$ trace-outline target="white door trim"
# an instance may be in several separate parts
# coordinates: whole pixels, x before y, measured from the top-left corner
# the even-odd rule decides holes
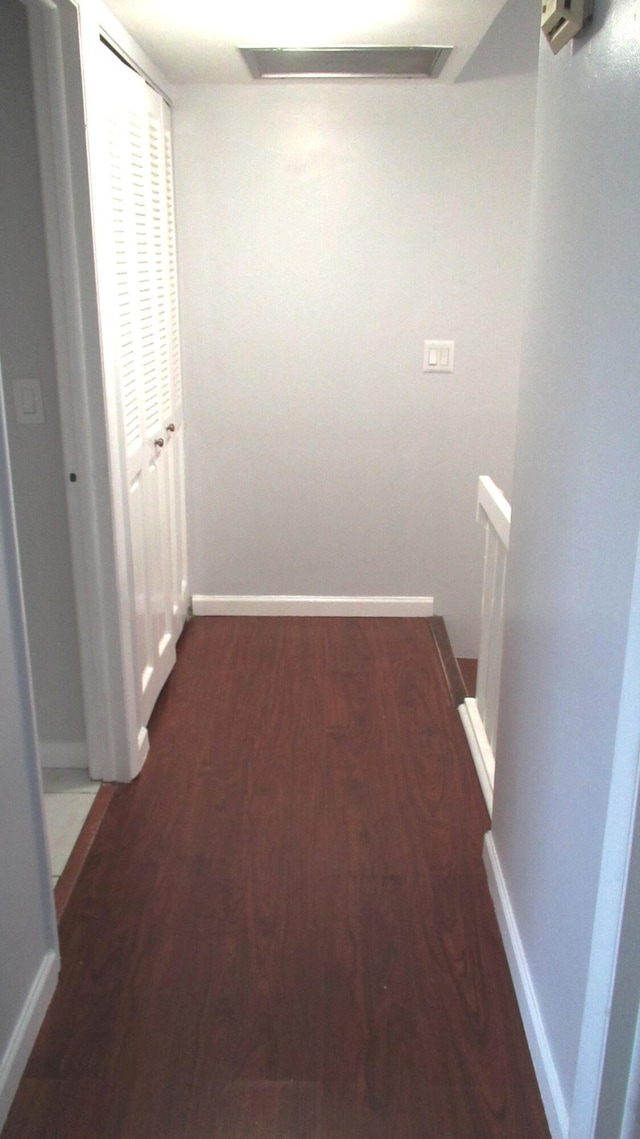
[[[130,781],[139,771],[149,746],[146,734],[138,738],[127,695],[132,689],[132,668],[128,654],[116,556],[109,472],[108,429],[104,400],[84,114],[81,43],[77,6],[70,0],[57,0],[56,6],[29,0],[28,11],[49,268],[64,455],[72,560],[75,588],[90,774],[105,781]]]
[[[628,923],[637,930],[638,921],[635,895],[640,874],[640,814],[638,807],[640,792],[640,704],[637,697],[640,684],[640,534],[638,540],[611,780],[609,793],[582,1026],[570,1118],[569,1139],[607,1139],[620,1116],[627,1115],[626,1129],[635,1113],[638,1077],[632,1066],[637,1061],[633,1042],[621,1029],[620,1021],[627,1013],[615,996],[619,985],[623,991],[630,983],[637,993],[640,989],[640,970],[635,939],[630,949],[624,928]],[[624,1070],[631,1077],[626,1087],[621,1085],[620,1074]]]
[[[49,950],[43,958],[4,1055],[0,1057],[0,1128],[3,1127],[46,1013],[56,988],[60,966],[59,953],[55,950]]]

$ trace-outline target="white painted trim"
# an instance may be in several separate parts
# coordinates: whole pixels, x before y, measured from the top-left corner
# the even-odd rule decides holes
[[[93,7],[93,17],[99,25],[100,32],[125,59],[157,89],[160,94],[170,102],[170,85],[163,73],[143,50],[137,42],[102,0],[80,0],[81,9],[86,10]]]
[[[31,1051],[56,987],[59,969],[59,959],[56,953],[50,949],[44,956],[0,1064],[0,1131],[4,1124]]]
[[[430,597],[339,597],[268,595],[193,595],[192,602],[194,616],[309,616],[416,617],[429,617],[434,615],[434,599]]]
[[[621,1128],[620,1139],[637,1139],[640,1121],[640,1010],[636,1020],[636,1025],[634,1041],[629,1068],[629,1078],[627,1086],[626,1097]]]
[[[502,492],[489,476],[480,476],[478,485],[477,508],[477,521],[483,521],[481,512],[483,512],[498,535],[503,545],[508,551],[509,545],[511,517],[511,507]]]
[[[478,777],[490,817],[493,810],[493,796],[495,765],[495,758],[482,721],[475,698],[467,697],[458,709],[469,745]]]
[[[142,726],[138,732],[138,747],[135,760],[131,770],[131,780],[135,779],[140,773],[148,755],[150,747],[150,741],[147,726]]]
[[[619,1090],[609,1077],[612,1066],[629,1071],[633,1053],[620,1052],[614,1016],[619,1014],[614,997],[619,974],[624,976],[625,962],[620,960],[626,914],[634,911],[636,900],[627,894],[637,880],[637,861],[640,857],[640,758],[638,750],[640,735],[640,707],[637,696],[640,683],[640,536],[637,542],[633,587],[631,597],[624,667],[595,911],[582,1025],[571,1109],[570,1139],[593,1139],[610,1134],[609,1119],[617,1114]],[[627,1096],[631,1105],[634,1089],[632,1083],[627,1085]],[[614,1063],[605,1064],[609,1054]],[[636,983],[638,975],[636,952]]]
[[[79,636],[90,774],[96,779],[128,781],[138,760],[135,731],[130,715],[131,668],[127,671],[125,624],[120,605],[109,470],[90,205],[81,58],[77,9],[72,0],[59,0],[55,10],[29,5],[29,24],[51,294],[64,456],[67,471],[77,473],[77,482],[66,484]]]
[[[492,833],[485,834],[483,858],[489,886],[531,1054],[551,1134],[554,1139],[569,1139],[569,1116],[539,1007],[523,944],[519,932]]]
[[[38,746],[41,768],[61,768],[88,769],[88,754],[86,741],[38,740]]]

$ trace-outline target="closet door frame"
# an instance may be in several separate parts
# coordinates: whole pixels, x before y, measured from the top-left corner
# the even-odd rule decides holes
[[[138,774],[148,753],[148,735],[137,723],[134,673],[129,622],[129,582],[122,554],[122,510],[113,491],[119,425],[114,422],[104,385],[90,184],[90,147],[97,92],[90,79],[103,34],[161,90],[165,81],[100,0],[27,0],[49,266],[52,285],[52,310],[62,427],[68,509],[76,601],[90,775],[104,781],[128,782]]]
[[[127,65],[107,46],[102,46],[98,63],[105,100],[96,147],[95,211],[99,285],[104,282],[103,306],[105,393],[118,434],[114,441],[114,499],[122,509],[123,526],[120,556],[129,576],[130,627],[133,633],[138,724],[143,733],[160,690],[176,661],[176,642],[183,623],[174,619],[172,556],[172,509],[171,480],[177,473],[171,459],[181,420],[173,401],[171,293],[171,235],[170,202],[165,200],[167,185],[165,131],[170,126],[164,98],[134,69]]]

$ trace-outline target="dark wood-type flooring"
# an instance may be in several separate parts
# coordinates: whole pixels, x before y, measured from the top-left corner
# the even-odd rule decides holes
[[[71,853],[55,886],[54,893],[56,914],[59,925],[62,920],[65,911],[79,878],[92,845],[95,840],[117,787],[117,784],[102,784],[97,793]]]
[[[187,627],[180,643],[178,664],[161,697],[151,724],[152,751],[139,780],[116,791],[61,921],[61,981],[4,1130],[9,1139],[549,1139],[485,878],[480,853],[488,819],[458,716],[451,702],[427,621],[420,619],[199,618]]]
[[[458,658],[457,663],[462,676],[466,691],[466,695],[474,697],[476,693],[477,674],[478,666],[478,660],[471,658]]]

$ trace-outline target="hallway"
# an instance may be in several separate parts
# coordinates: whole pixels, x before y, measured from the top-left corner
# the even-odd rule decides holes
[[[420,619],[196,618],[180,641],[178,664],[161,696],[150,724],[151,756],[136,783],[118,787],[61,924],[61,981],[8,1119],[2,1139],[378,1139],[549,1139],[487,886],[480,852],[488,819],[458,715],[449,697],[427,621]]]

